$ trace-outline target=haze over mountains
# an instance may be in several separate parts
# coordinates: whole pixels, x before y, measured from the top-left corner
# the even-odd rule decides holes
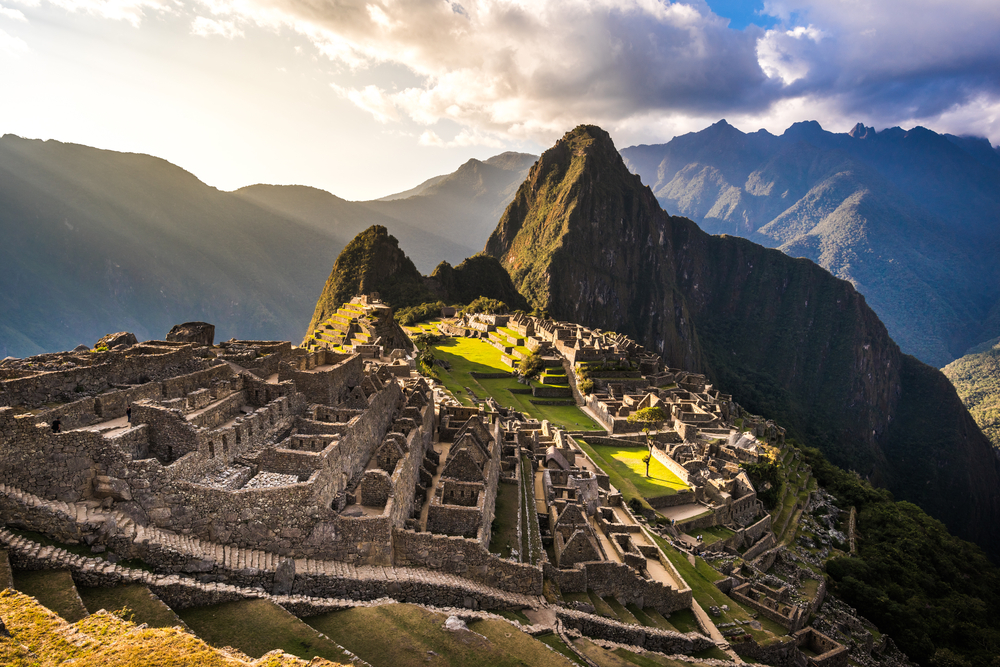
[[[744,133],[722,121],[702,131],[681,136],[663,145],[629,147],[621,151],[630,169],[642,177],[666,211],[691,218],[709,233],[738,235],[798,257],[806,257],[855,285],[878,314],[902,349],[939,368],[964,353],[968,348],[1000,334],[1000,158],[1000,154],[987,140],[941,135],[921,127],[906,131],[896,127],[877,132],[860,124],[844,135],[825,131],[815,122],[796,123],[778,137],[767,132]]]
[[[162,338],[174,323],[202,319],[216,323],[219,339],[232,337],[298,340],[306,326],[334,258],[355,234],[375,223],[389,226],[422,271],[429,272],[443,259],[456,264],[478,250],[535,157],[511,152],[483,162],[471,159],[456,172],[417,187],[417,194],[376,202],[349,202],[324,191],[300,186],[251,186],[229,194],[208,186],[189,173],[161,159],[50,141],[27,140],[9,134],[0,139],[0,334],[0,358],[69,349],[81,343],[90,345],[108,331],[129,330],[141,339]]]

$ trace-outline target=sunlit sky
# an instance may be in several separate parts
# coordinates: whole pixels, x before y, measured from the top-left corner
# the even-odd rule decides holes
[[[210,185],[228,190],[259,182],[311,184],[349,199],[368,199],[407,189],[434,175],[449,172],[471,157],[485,158],[508,149],[538,153],[579,122],[597,123],[611,132],[618,146],[660,142],[724,118],[746,132],[764,128],[778,134],[794,121],[815,119],[831,131],[846,131],[858,121],[877,128],[922,125],[938,131],[985,136],[1000,144],[1000,1],[850,0],[665,2],[653,0],[0,0],[0,132],[160,156],[190,171]]]

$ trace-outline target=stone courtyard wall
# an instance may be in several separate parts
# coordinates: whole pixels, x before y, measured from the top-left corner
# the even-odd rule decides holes
[[[503,590],[528,595],[542,595],[542,568],[506,560],[491,553],[476,539],[440,535],[397,528],[393,533],[393,545],[395,564],[399,566],[419,567],[457,575]]]

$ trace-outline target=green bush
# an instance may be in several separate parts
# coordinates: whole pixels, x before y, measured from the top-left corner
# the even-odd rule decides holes
[[[502,301],[481,296],[473,301],[467,306],[461,309],[460,314],[471,314],[475,313],[492,314],[502,314],[508,312],[508,305]]]

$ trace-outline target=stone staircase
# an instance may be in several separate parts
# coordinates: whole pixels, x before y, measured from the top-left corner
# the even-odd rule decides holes
[[[127,556],[141,558],[153,566],[182,563],[180,569],[193,573],[211,573],[260,586],[271,581],[285,557],[267,551],[229,546],[136,523],[124,513],[102,509],[97,501],[71,503],[45,499],[0,483],[0,493],[38,515],[61,517],[64,522],[75,521],[79,534],[91,534],[98,525],[105,528],[108,543],[129,541],[133,548]],[[306,578],[315,589],[372,591],[416,595],[433,598],[433,589],[440,589],[442,601],[467,597],[492,608],[516,608],[545,606],[543,598],[504,591],[454,575],[417,568],[386,566],[357,566],[338,561],[296,557],[294,561],[297,588],[302,588]],[[33,558],[47,560],[59,555],[60,566],[102,572],[119,572],[120,567],[102,559],[79,556],[55,547],[42,546],[4,529],[0,531],[0,542],[10,545],[11,550],[29,549]]]

